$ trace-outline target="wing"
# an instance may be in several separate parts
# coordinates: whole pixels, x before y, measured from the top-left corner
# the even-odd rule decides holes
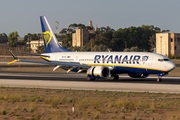
[[[78,62],[67,62],[53,61],[46,62],[38,61],[31,61],[18,59],[17,61],[23,62],[34,63],[42,64],[55,65],[69,66],[78,67],[89,68],[89,66],[85,64],[82,64]],[[47,61],[47,58],[46,59]]]
[[[61,67],[65,69],[68,69],[67,73],[68,72],[69,72],[74,69],[80,69],[76,72],[80,72],[87,69],[88,68],[90,67],[88,65],[77,62],[65,62],[57,61],[53,61],[47,58],[46,59],[47,55],[35,54],[38,56],[39,56],[46,61],[48,62],[37,61],[33,61],[18,59],[13,53],[13,52],[8,49],[11,55],[13,56],[14,60],[14,61],[8,63],[8,65],[13,63],[16,62],[25,62],[30,63],[45,64],[52,65],[56,65],[56,66],[53,70],[54,72],[57,68]],[[26,53],[23,52],[25,55]],[[22,53],[22,52],[18,52],[21,53]],[[29,54],[28,52],[27,54]]]

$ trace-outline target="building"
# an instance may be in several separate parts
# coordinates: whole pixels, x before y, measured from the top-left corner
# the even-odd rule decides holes
[[[17,40],[17,42],[21,42],[24,41],[24,37],[18,37]]]
[[[72,45],[73,47],[78,46],[78,47],[83,46],[89,42],[90,37],[94,34],[95,30],[92,24],[92,23],[91,19],[89,22],[89,26],[93,29],[92,30],[82,29],[76,29],[76,33],[73,33],[72,36]]]
[[[91,19],[89,22],[89,26],[93,29],[92,30],[88,30],[90,34],[94,34],[95,29],[94,28],[92,24],[92,23]],[[96,25],[96,27],[97,27],[97,26]]]
[[[83,46],[87,43],[89,42],[89,31],[86,29],[76,29],[76,33],[73,33],[72,36],[72,45],[73,47],[78,46],[78,47]]]
[[[32,52],[35,53],[36,53],[36,51],[38,47],[38,46],[42,46],[43,45],[44,47],[44,42],[42,34],[39,38],[39,40],[33,40],[31,41],[26,43],[27,46],[30,47]],[[62,40],[58,43],[61,45],[62,44]]]
[[[44,41],[42,40],[32,40],[34,41],[27,42],[27,46],[31,46],[30,47],[33,53],[36,53],[37,47],[40,46],[44,45]]]
[[[35,53],[36,53],[37,47],[40,46],[44,45],[44,43],[42,35],[39,37],[39,40],[32,40],[27,42],[26,45],[31,48],[32,52]]]
[[[2,46],[7,47],[9,46],[8,37],[0,37],[0,47],[4,47]]]
[[[8,40],[8,37],[0,37],[0,43],[2,43],[7,44]]]
[[[156,33],[156,53],[157,53],[167,56],[180,56],[180,33]]]

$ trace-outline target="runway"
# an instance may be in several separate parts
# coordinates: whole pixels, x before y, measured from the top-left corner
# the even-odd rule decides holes
[[[32,87],[40,88],[61,89],[65,89],[86,90],[97,90],[104,91],[102,90],[109,91],[121,91],[128,92],[132,91],[139,92],[151,92],[160,93],[158,92],[165,93],[180,93],[180,77],[163,77],[163,81],[161,83],[157,83],[156,80],[157,76],[149,76],[151,77],[140,79],[142,78],[131,78],[128,76],[124,75],[120,75],[120,79],[118,81],[114,81],[109,79],[96,79],[96,81],[87,81],[86,78],[86,74],[66,73],[43,73],[23,72],[10,72],[0,71],[0,86],[19,87],[27,87],[34,88]]]

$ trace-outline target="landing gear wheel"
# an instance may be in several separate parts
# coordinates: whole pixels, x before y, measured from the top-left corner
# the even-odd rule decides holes
[[[161,78],[157,78],[157,82],[161,82],[163,80]]]
[[[115,78],[115,80],[119,80],[119,75],[116,75]]]
[[[112,80],[114,80],[115,76],[113,75],[111,75],[110,78]]]
[[[86,80],[91,81],[91,78],[89,77],[86,78],[88,79]]]
[[[91,81],[95,81],[95,78],[91,78]]]
[[[90,81],[94,81],[96,79],[94,78],[87,77],[87,80]]]
[[[114,80],[118,80],[119,79],[119,75],[111,75],[110,79]]]

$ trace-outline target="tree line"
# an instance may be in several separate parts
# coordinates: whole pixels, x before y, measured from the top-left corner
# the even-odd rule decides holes
[[[85,26],[84,24],[79,24],[73,23],[68,26],[68,28],[64,28],[58,33],[60,34],[55,34],[57,38],[61,38],[65,39],[62,42],[62,46],[73,51],[108,51],[106,50],[115,51],[152,51],[155,46],[156,48],[156,41],[155,34],[161,32],[167,32],[170,30],[165,30],[161,31],[161,29],[152,25],[143,25],[139,27],[135,27],[133,26],[126,28],[119,28],[118,30],[114,30],[114,29],[108,26],[106,27],[101,27],[96,30],[93,35],[90,36],[89,41],[85,46],[81,47],[72,47],[72,33],[75,33],[76,28],[77,29],[86,29],[90,30],[94,29],[89,26]],[[16,47],[17,45],[17,37],[19,37],[18,32],[17,31],[10,33],[8,36],[9,43],[10,43],[12,47]],[[24,37],[23,45],[24,44],[33,40],[38,40],[40,35],[42,35],[39,33],[35,34],[27,33]],[[43,51],[43,47],[38,47],[39,51]],[[0,36],[7,36],[4,32]]]
[[[117,51],[135,51],[133,50],[142,51],[152,51],[153,49],[156,45],[156,41],[155,34],[161,32],[168,31],[170,30],[165,30],[161,31],[161,29],[152,25],[143,25],[139,27],[130,26],[132,27],[122,29],[122,28],[117,29],[119,30],[115,30],[109,27],[110,26],[105,27],[101,27],[97,29],[94,33],[94,35],[90,36],[89,41],[85,46],[81,47],[72,47],[72,33],[74,33],[76,31],[70,27],[66,28],[63,28],[60,32],[60,36],[63,37],[64,37],[63,46],[64,47],[73,51],[104,51],[108,50]],[[72,26],[73,26],[73,24],[69,25]],[[88,28],[84,28],[82,29],[86,29]]]

